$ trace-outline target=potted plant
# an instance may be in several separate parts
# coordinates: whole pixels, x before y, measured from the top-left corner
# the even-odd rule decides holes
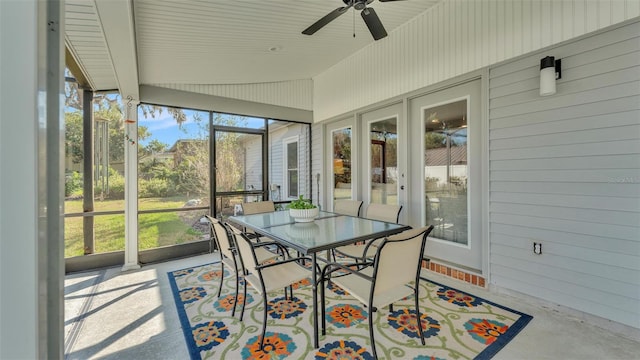
[[[292,201],[288,206],[291,218],[292,216],[296,222],[311,222],[318,216],[319,210],[317,206],[311,203],[311,201],[304,199],[301,194],[298,199]]]

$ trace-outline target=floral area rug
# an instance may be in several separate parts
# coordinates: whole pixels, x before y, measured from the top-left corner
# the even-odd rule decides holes
[[[369,310],[336,286],[328,286],[326,308],[327,336],[320,336],[320,349],[313,349],[312,295],[310,278],[294,285],[294,297],[286,300],[282,291],[269,294],[267,307],[268,321],[264,348],[260,351],[259,346],[264,307],[261,295],[248,286],[247,303],[242,323],[239,318],[242,302],[241,294],[235,317],[232,317],[235,279],[226,266],[222,295],[217,297],[221,274],[221,266],[219,262],[167,273],[191,358],[193,359],[373,359],[369,341],[368,320]],[[519,333],[533,317],[450,287],[422,279],[420,293],[421,319],[426,345],[422,345],[419,338],[412,296],[394,304],[393,313],[387,307],[374,313],[374,332],[378,357],[386,359],[489,359]]]

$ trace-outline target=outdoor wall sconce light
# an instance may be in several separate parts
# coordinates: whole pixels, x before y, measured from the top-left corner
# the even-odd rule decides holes
[[[545,96],[552,95],[556,93],[556,80],[561,78],[561,59],[555,60],[553,56],[547,56],[542,58],[540,62],[540,96]]]

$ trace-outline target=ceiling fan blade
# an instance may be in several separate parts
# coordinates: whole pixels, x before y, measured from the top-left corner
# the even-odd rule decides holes
[[[302,34],[308,35],[312,35],[326,25],[338,17],[346,12],[352,5],[347,6],[338,8],[326,15],[310,26],[306,29],[302,31]]]
[[[375,41],[383,38],[387,36],[387,33],[378,16],[373,8],[366,8],[361,11],[361,15],[373,37]]]

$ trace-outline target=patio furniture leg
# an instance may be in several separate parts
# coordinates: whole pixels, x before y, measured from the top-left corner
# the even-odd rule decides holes
[[[326,313],[325,304],[325,283],[324,278],[322,278],[320,284],[321,298],[320,298],[322,306],[321,307],[321,311],[322,331],[321,333],[323,336],[326,335],[326,321],[325,317]]]
[[[245,311],[247,294],[247,281],[244,277],[243,280],[243,302],[242,309],[240,317],[240,321],[242,321],[244,312]]]
[[[238,272],[236,272],[235,287],[235,295],[234,304],[232,312],[232,317],[235,316],[235,313],[237,305],[238,300],[239,286],[239,276]]]
[[[422,344],[423,345],[425,345],[425,340],[423,334],[422,326],[421,321],[421,315],[419,307],[419,303],[418,299],[419,291],[417,284],[416,283],[416,287],[414,290],[414,294],[416,311],[417,323],[419,334]]]
[[[221,276],[219,290],[217,296],[219,298],[221,294],[221,290],[223,286],[224,280],[224,264],[225,263],[221,262]]]
[[[317,257],[315,251],[312,255],[312,280],[313,302],[313,315],[312,313],[313,318],[314,336],[314,347],[315,349],[319,348],[319,343],[317,309],[318,305],[317,292],[317,285],[318,287],[317,278],[317,269],[316,271],[317,263]]]
[[[371,306],[371,310],[369,314],[369,329],[371,344],[374,359],[378,360],[376,349],[374,336],[373,325],[373,319],[374,313],[377,309]]]
[[[267,301],[266,292],[263,292],[263,302],[264,304],[263,319],[262,334],[260,342],[260,350],[264,350],[264,342],[266,333],[267,317],[267,305],[268,307]]]

